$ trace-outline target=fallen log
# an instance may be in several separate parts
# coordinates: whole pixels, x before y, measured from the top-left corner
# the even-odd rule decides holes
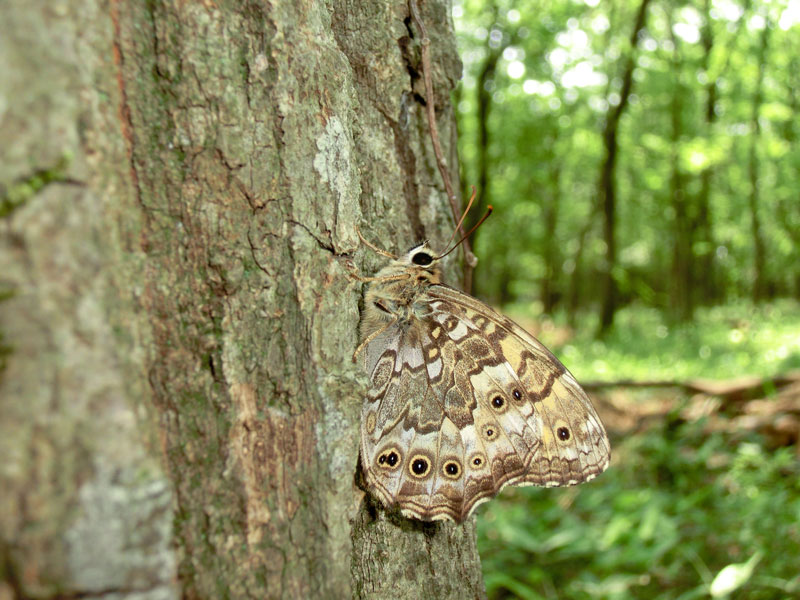
[[[709,432],[724,432],[729,434],[756,431],[764,435],[771,447],[795,445],[800,456],[800,370],[765,378],[742,377],[726,381],[696,379],[684,381],[625,381],[584,383],[584,387],[592,393],[595,404],[609,430],[617,435],[646,430],[662,420],[670,413],[678,409],[680,421],[691,422],[706,418],[705,428]],[[633,391],[645,388],[668,388],[676,391],[643,398]],[[687,398],[677,390],[688,393],[691,397]]]
[[[612,388],[678,388],[690,393],[721,397],[726,402],[738,402],[764,397],[786,386],[800,381],[800,371],[791,371],[786,373],[769,377],[745,376],[729,380],[719,380],[700,378],[684,380],[635,380],[627,379],[612,381],[594,381],[582,382],[582,387],[588,391],[597,391]]]

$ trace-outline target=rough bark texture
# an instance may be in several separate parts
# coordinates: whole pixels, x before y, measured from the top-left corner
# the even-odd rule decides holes
[[[383,514],[360,490],[355,479],[361,402],[366,378],[349,360],[356,343],[361,286],[346,275],[351,259],[369,274],[383,261],[360,246],[354,227],[392,251],[422,239],[445,240],[453,227],[427,135],[417,42],[406,2],[335,1],[257,2],[12,2],[0,6],[4,32],[0,39],[0,232],[0,482],[0,598],[205,598],[482,597],[483,590],[472,526],[425,525]],[[454,121],[448,95],[460,73],[447,0],[422,4],[432,46],[440,135],[451,157]]]

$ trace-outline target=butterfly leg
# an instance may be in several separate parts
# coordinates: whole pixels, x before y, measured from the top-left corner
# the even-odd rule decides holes
[[[358,356],[367,345],[399,320],[399,315],[393,315],[392,319],[364,339],[355,350],[352,357],[352,361],[355,362]]]
[[[383,282],[397,281],[410,278],[411,274],[405,273],[395,275],[376,277],[365,277],[358,273],[357,268],[351,263],[345,263],[350,272],[350,276],[360,282],[366,283],[378,281]]]
[[[360,231],[356,225],[356,231],[361,241],[369,248],[375,252],[381,255],[385,256],[394,260],[397,260],[397,256],[387,251],[381,249],[371,243],[364,238]]]

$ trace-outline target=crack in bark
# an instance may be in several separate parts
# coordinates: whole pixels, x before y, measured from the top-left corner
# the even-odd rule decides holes
[[[329,252],[335,256],[339,256],[336,251],[332,244],[328,244],[319,238],[304,224],[294,220],[288,218],[287,223],[301,228],[312,238],[316,241],[319,247]]]

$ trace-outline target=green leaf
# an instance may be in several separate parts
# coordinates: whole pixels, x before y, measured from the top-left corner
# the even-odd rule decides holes
[[[734,591],[745,585],[752,575],[755,568],[762,556],[760,551],[754,554],[749,560],[744,563],[736,563],[730,564],[720,570],[712,582],[709,591],[712,597],[716,598],[725,597]]]

